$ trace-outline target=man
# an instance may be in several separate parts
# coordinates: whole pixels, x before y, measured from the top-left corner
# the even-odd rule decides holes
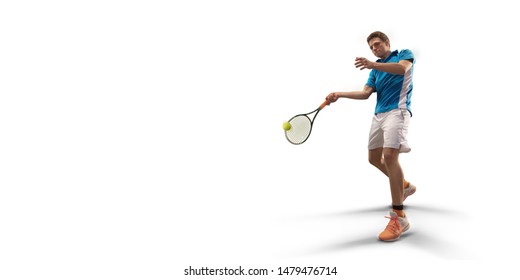
[[[379,239],[383,241],[393,241],[399,239],[402,233],[409,229],[409,222],[403,209],[403,201],[416,191],[416,187],[404,179],[403,172],[398,160],[400,153],[406,153],[410,151],[406,138],[409,120],[411,116],[410,101],[413,86],[412,82],[413,66],[415,62],[413,53],[409,50],[391,51],[389,39],[384,33],[377,31],[369,35],[367,39],[368,45],[375,56],[379,58],[375,63],[363,57],[356,57],[354,66],[361,69],[371,69],[368,80],[362,91],[342,92],[334,92],[329,94],[326,99],[333,103],[339,98],[362,99],[368,99],[373,92],[377,92],[377,102],[369,137],[369,162],[388,177],[391,189],[392,207],[390,214],[390,221],[384,231],[380,233]]]

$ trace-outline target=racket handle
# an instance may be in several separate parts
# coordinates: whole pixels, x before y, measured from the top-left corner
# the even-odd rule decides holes
[[[325,106],[330,105],[330,102],[327,100],[325,100],[320,106],[319,108],[320,110],[324,108]]]

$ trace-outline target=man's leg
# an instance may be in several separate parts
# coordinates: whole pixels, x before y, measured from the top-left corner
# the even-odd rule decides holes
[[[370,150],[369,151],[369,160],[370,164],[371,164],[378,169],[390,179],[388,171],[383,154],[383,148],[378,148]],[[408,182],[403,178],[403,185],[406,190],[405,189],[406,194],[404,196],[403,201],[407,196],[412,195],[415,191],[415,186],[413,186]],[[397,150],[397,157],[399,154],[399,150]],[[408,187],[412,186],[412,190]],[[391,149],[394,150],[396,149]]]
[[[403,207],[403,203],[404,199],[403,194],[404,190],[403,186],[404,182],[404,178],[402,169],[399,163],[399,149],[389,148],[383,148],[384,165],[386,169],[389,178],[392,200],[392,209],[389,217],[390,221],[384,231],[380,232],[379,239],[383,241],[393,241],[399,239],[402,233],[408,230],[410,226],[408,219],[405,214]]]
[[[387,173],[386,173],[389,178],[390,185],[392,198],[392,205],[403,205],[403,197],[404,177],[402,169],[399,163],[399,149],[388,148],[384,148],[383,151],[384,161],[384,165],[386,169]]]

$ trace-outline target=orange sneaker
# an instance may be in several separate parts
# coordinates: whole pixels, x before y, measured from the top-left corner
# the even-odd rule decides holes
[[[403,197],[403,201],[409,196],[414,194],[416,191],[416,186],[409,182],[408,183],[408,187],[404,188]]]
[[[384,231],[380,233],[379,238],[380,240],[385,241],[394,241],[399,239],[402,233],[408,230],[410,226],[408,219],[405,217],[403,218],[398,216],[395,212],[391,211],[390,212],[390,217],[386,216],[385,217],[390,219],[390,221]]]

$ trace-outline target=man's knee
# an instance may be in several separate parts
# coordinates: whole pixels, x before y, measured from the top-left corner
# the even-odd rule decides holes
[[[399,153],[399,149],[385,148],[383,152],[384,160],[385,164],[392,164],[397,162],[398,161]]]

